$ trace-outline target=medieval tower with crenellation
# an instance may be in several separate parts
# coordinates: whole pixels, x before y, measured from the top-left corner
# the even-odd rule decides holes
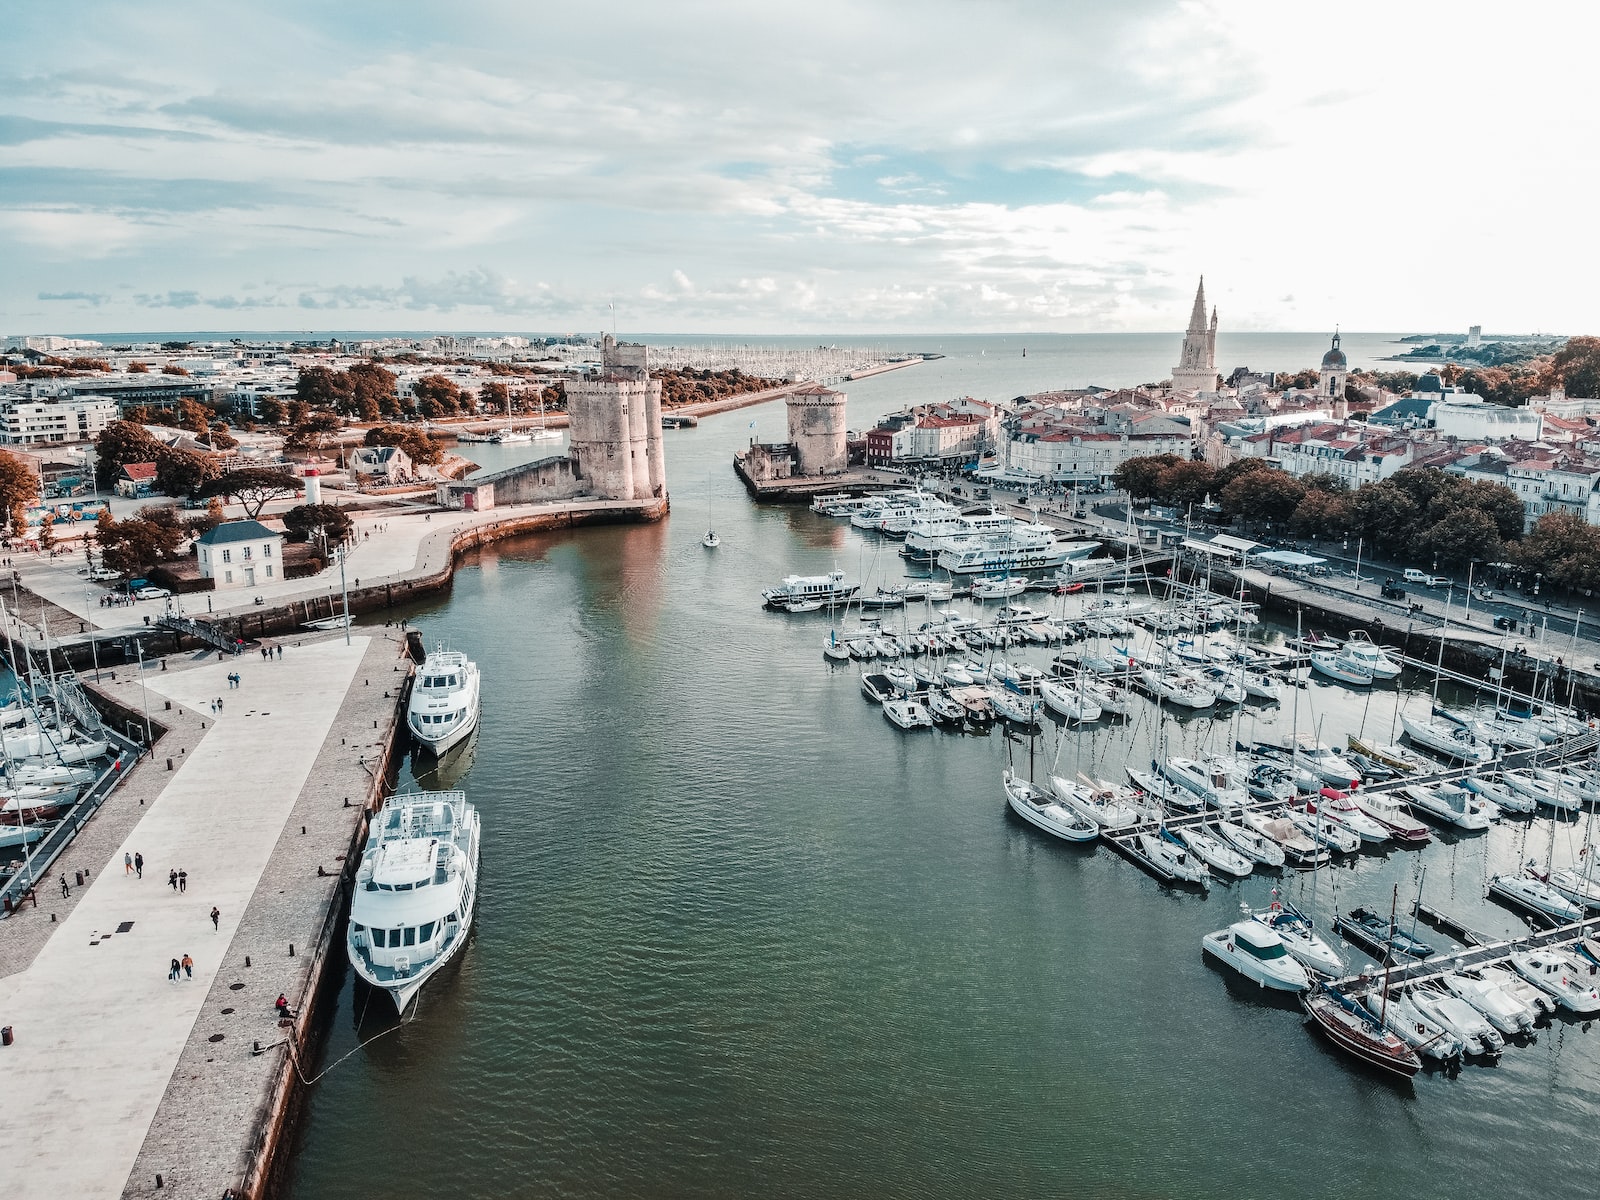
[[[649,377],[646,346],[619,342],[607,334],[602,339],[600,369],[565,385],[570,426],[569,455],[574,476],[584,482],[587,493],[602,499],[632,500],[665,497],[666,489],[661,417],[661,381]]]

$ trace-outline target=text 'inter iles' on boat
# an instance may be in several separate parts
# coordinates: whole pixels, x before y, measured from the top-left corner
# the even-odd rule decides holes
[[[347,936],[347,951],[354,970],[367,983],[390,994],[402,1015],[427,979],[454,956],[464,943],[473,918],[480,849],[480,816],[461,791],[395,795],[375,817],[356,877]]]
[[[480,708],[480,683],[478,666],[463,653],[439,648],[428,654],[417,673],[409,701],[407,724],[417,741],[436,755],[442,755],[465,739],[477,725]]]

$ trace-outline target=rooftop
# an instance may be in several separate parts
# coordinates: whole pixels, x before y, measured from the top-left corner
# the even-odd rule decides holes
[[[281,536],[258,521],[251,520],[224,523],[207,532],[196,539],[196,544],[212,545],[269,539]]]

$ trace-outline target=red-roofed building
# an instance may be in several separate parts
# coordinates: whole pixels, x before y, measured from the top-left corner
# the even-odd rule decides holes
[[[147,462],[123,465],[115,484],[116,493],[125,497],[134,498],[149,495],[155,484],[156,464]]]

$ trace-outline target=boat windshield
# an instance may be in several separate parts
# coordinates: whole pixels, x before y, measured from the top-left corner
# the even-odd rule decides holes
[[[1285,957],[1287,950],[1281,941],[1274,945],[1264,946],[1257,946],[1244,939],[1237,939],[1235,944],[1252,956],[1264,961]]]

